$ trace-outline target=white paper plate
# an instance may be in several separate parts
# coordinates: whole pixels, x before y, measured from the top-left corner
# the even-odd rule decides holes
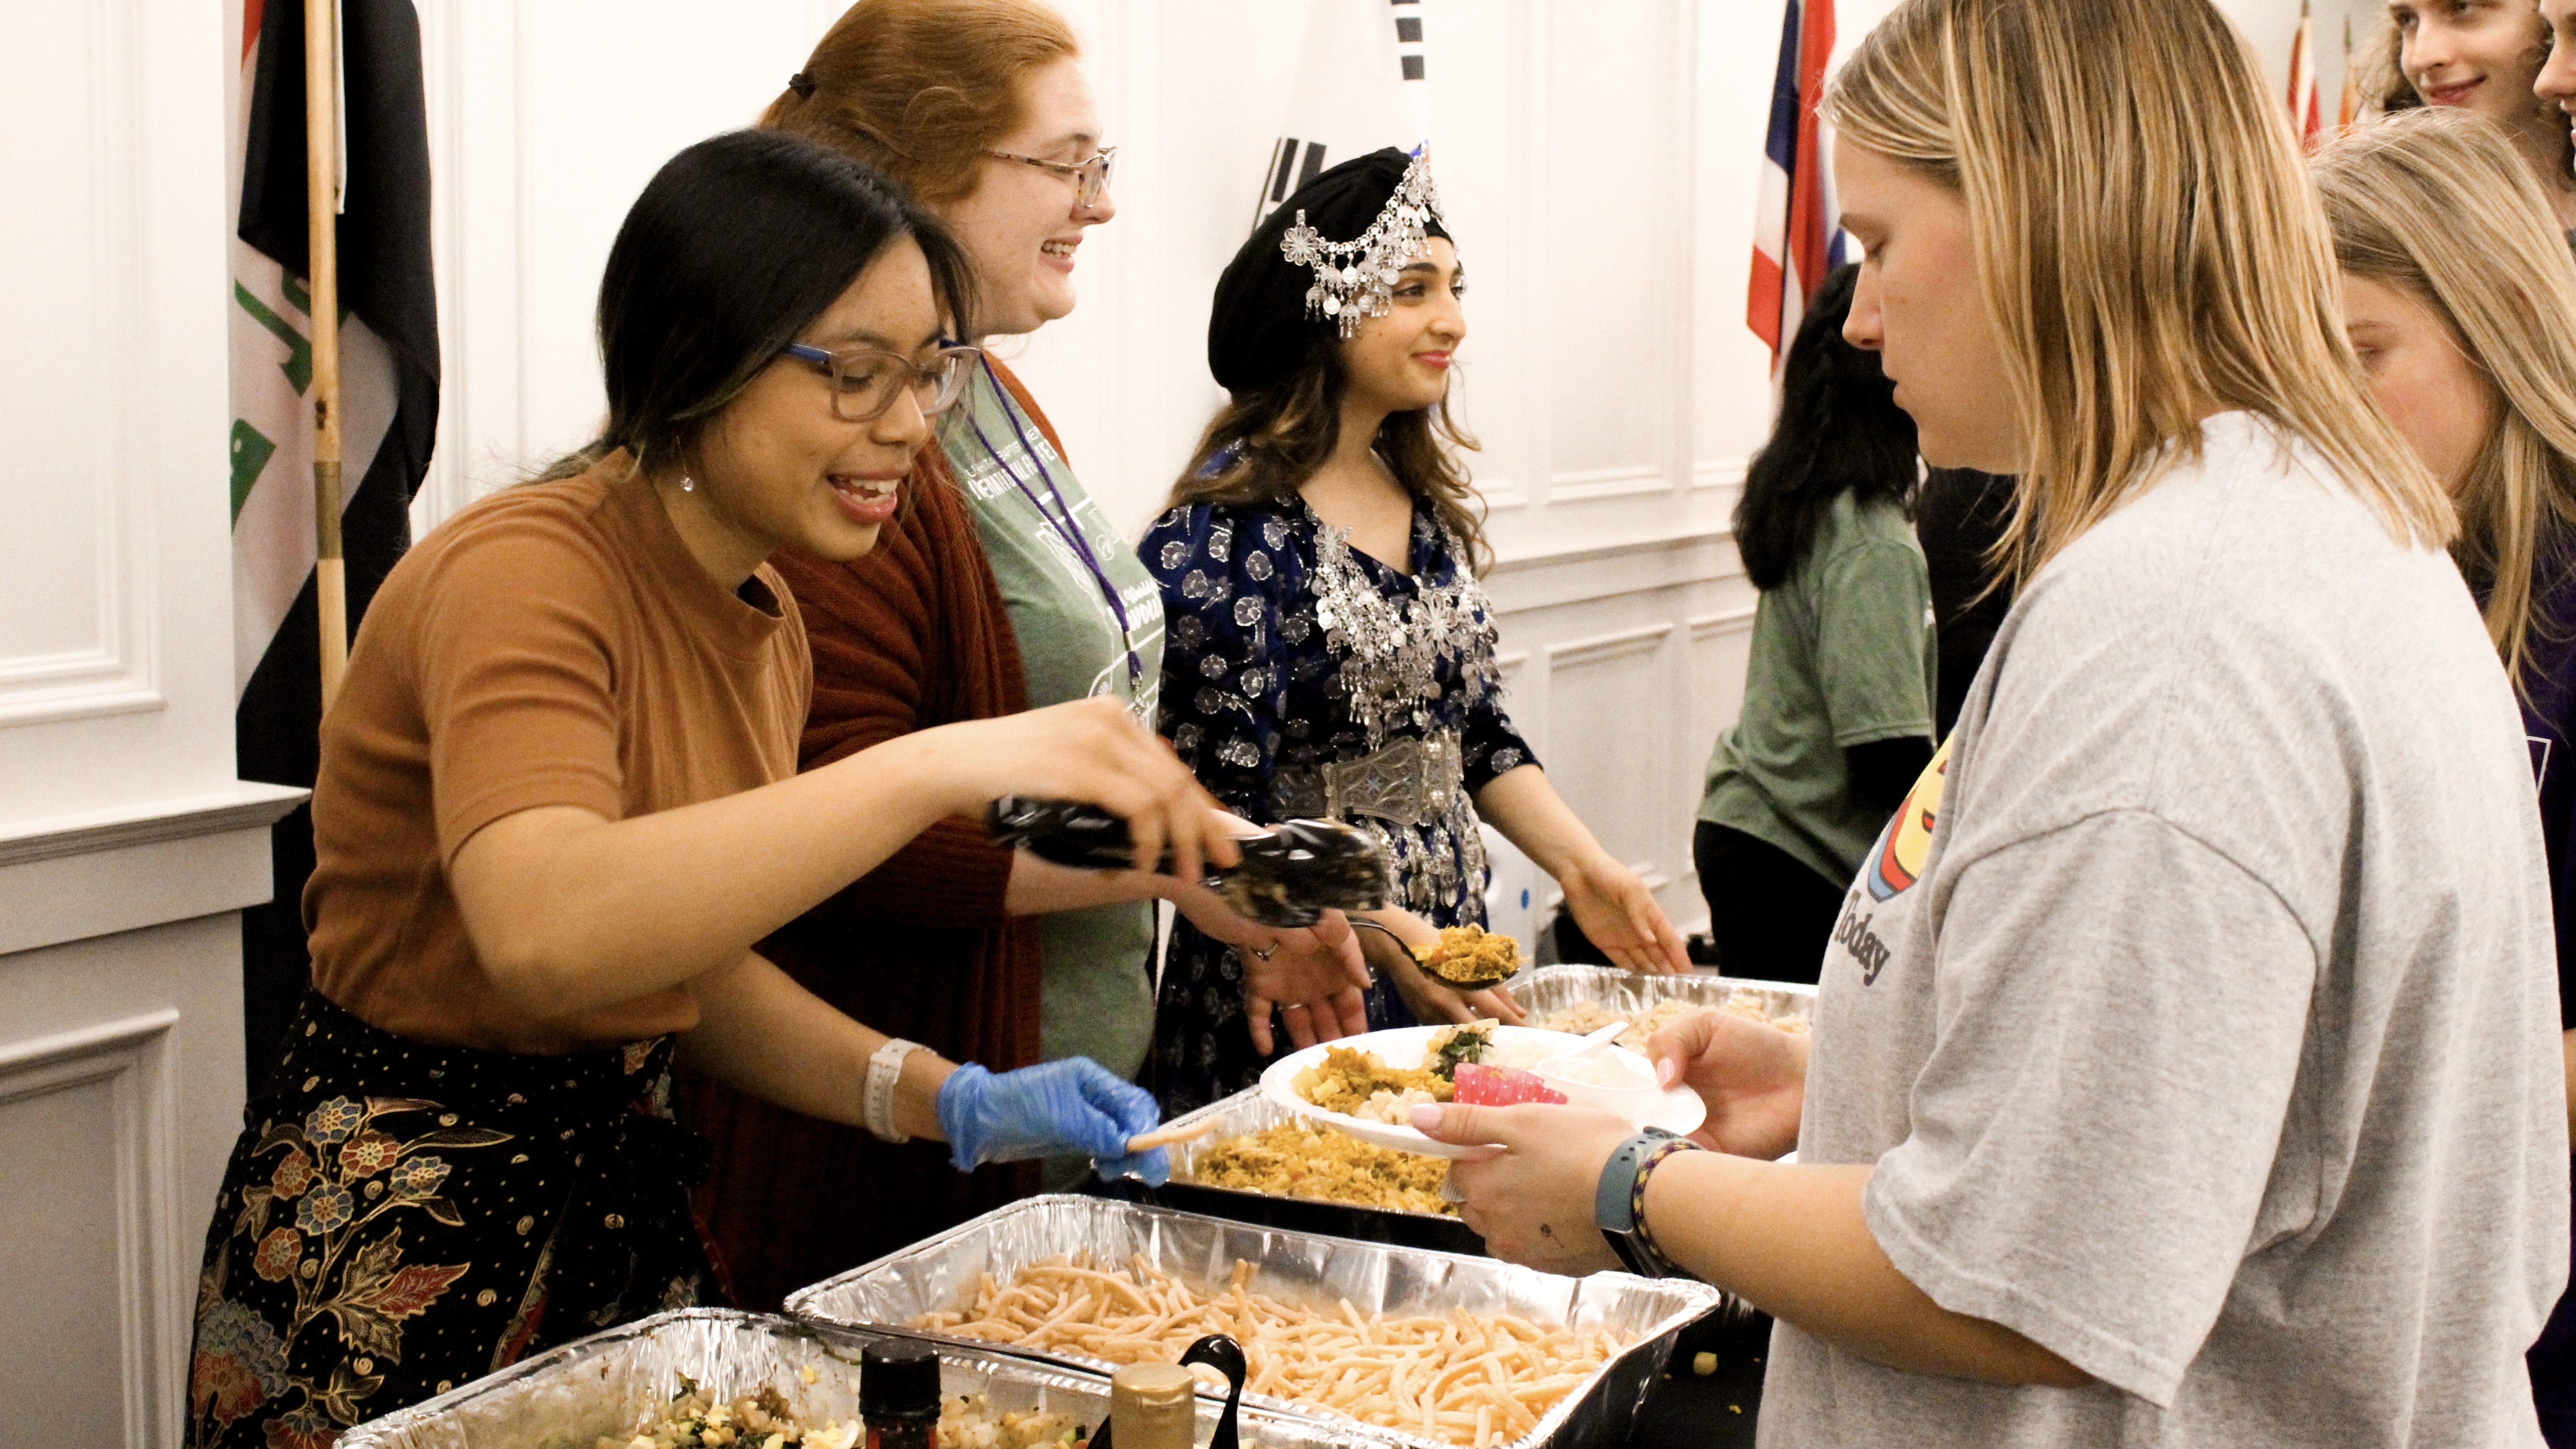
[[[1286,1109],[1316,1119],[1361,1140],[1396,1150],[1453,1158],[1464,1155],[1468,1147],[1434,1141],[1408,1125],[1381,1123],[1323,1109],[1299,1096],[1292,1083],[1299,1072],[1323,1059],[1329,1047],[1340,1047],[1372,1052],[1391,1066],[1417,1066],[1436,1027],[1422,1026],[1374,1032],[1320,1044],[1289,1054],[1266,1069],[1260,1081],[1264,1096]],[[1682,1086],[1664,1091],[1640,1127],[1651,1126],[1686,1134],[1702,1125],[1707,1108],[1697,1094]],[[1561,1052],[1576,1040],[1564,1033],[1504,1025],[1494,1028],[1495,1045],[1509,1047],[1531,1043]],[[1651,1076],[1652,1063],[1634,1053],[1614,1046],[1606,1049]]]

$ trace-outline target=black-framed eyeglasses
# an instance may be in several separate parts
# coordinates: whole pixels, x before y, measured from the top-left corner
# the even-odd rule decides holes
[[[783,354],[813,363],[832,380],[832,412],[844,422],[865,423],[882,416],[907,389],[912,393],[924,417],[937,416],[952,407],[964,393],[982,353],[977,347],[944,344],[927,363],[916,364],[908,357],[882,349],[856,348],[836,352],[795,342],[783,349]]]
[[[989,157],[1033,166],[1073,180],[1075,187],[1075,204],[1078,209],[1088,209],[1096,205],[1108,188],[1116,147],[1104,147],[1092,156],[1078,163],[1068,163],[987,149],[982,153]]]

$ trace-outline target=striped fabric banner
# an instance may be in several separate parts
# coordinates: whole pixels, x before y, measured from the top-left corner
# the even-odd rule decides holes
[[[1771,347],[1775,373],[1809,301],[1827,273],[1846,258],[1846,239],[1834,222],[1837,216],[1816,105],[1835,41],[1833,0],[1787,0],[1756,215],[1747,319],[1751,330]]]
[[[2291,56],[2287,100],[2294,128],[2304,149],[2313,150],[2321,141],[2324,130],[2316,68],[2313,29],[2309,6],[2304,0]]]
[[[1427,142],[1429,103],[1421,0],[1312,0],[1288,106],[1262,178],[1250,225],[1255,227],[1286,197],[1325,168],[1389,146],[1411,153]]]
[[[320,680],[308,217],[306,168],[303,0],[245,0],[240,105],[230,146],[236,211],[231,260],[230,374],[237,769],[242,779],[311,787],[318,763]],[[338,0],[344,169],[338,222],[343,470],[341,528],[352,633],[380,582],[409,544],[409,504],[433,449],[440,369],[429,232],[429,165],[418,17],[411,0]],[[243,912],[247,1066],[255,1089],[304,988],[308,968],[299,899],[314,858],[309,813],[301,808],[271,830],[275,899]]]

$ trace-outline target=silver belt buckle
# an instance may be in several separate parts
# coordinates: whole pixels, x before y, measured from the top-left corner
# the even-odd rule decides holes
[[[1412,825],[1427,823],[1444,815],[1464,783],[1458,736],[1445,732],[1428,738],[1405,737],[1360,760],[1326,763],[1320,767],[1327,818],[1371,816],[1397,824]]]

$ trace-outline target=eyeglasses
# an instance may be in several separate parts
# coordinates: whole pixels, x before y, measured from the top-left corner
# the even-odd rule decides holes
[[[1075,204],[1077,209],[1088,209],[1095,206],[1108,188],[1116,147],[1106,147],[1080,163],[1066,163],[993,150],[982,152],[988,157],[1030,165],[1073,180],[1075,184]]]
[[[979,348],[952,345],[941,347],[928,363],[916,365],[907,357],[881,349],[863,348],[834,352],[797,342],[785,346],[783,354],[813,363],[832,380],[832,412],[843,421],[863,424],[884,415],[902,393],[909,389],[925,418],[944,413],[960,399],[982,354]]]

